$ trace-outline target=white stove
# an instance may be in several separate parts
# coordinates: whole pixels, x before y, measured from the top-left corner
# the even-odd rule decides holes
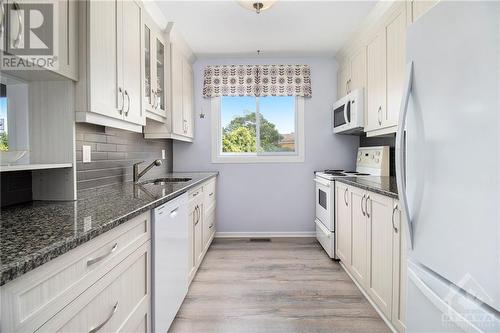
[[[389,146],[379,146],[377,147],[362,147],[358,148],[356,164],[356,171],[348,171],[340,169],[330,169],[315,172],[316,176],[329,180],[333,180],[339,177],[356,177],[379,176],[389,176]]]
[[[335,248],[335,179],[346,177],[372,177],[389,176],[389,146],[380,146],[378,147],[360,147],[357,154],[356,167],[356,171],[348,171],[336,169],[331,169],[315,172],[316,194],[316,217],[315,221],[316,227],[316,235],[318,240],[331,258],[336,259]]]

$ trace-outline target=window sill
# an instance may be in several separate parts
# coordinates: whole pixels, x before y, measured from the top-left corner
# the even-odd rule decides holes
[[[304,156],[298,155],[294,155],[292,156],[220,156],[212,157],[212,163],[220,164],[224,163],[229,164],[241,164],[264,163],[304,163]]]

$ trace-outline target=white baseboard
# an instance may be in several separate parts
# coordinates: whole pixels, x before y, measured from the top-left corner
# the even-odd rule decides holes
[[[316,233],[314,231],[310,232],[216,232],[215,238],[289,238],[296,237],[298,238],[315,237]]]

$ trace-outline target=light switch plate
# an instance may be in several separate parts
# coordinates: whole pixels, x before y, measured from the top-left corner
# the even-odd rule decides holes
[[[166,151],[164,150],[162,150],[162,159],[165,159],[166,157]]]
[[[83,163],[90,163],[91,161],[91,146],[87,145],[83,145],[82,148],[82,155]]]

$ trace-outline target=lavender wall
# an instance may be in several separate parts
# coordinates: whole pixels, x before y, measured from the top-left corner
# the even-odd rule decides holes
[[[112,128],[89,124],[76,123],[76,146],[77,190],[92,188],[109,185],[132,180],[132,164],[142,161],[146,161],[144,165],[156,159],[161,159],[161,153],[162,149],[166,150],[166,158],[162,166],[153,168],[148,175],[154,176],[163,174],[172,170],[172,144],[171,140],[145,140],[141,133],[135,133]],[[90,145],[92,153],[91,156],[92,163],[82,163],[82,145]]]
[[[220,172],[218,187],[218,232],[242,233],[264,232],[308,233],[314,230],[315,189],[313,179],[313,171],[328,168],[343,168],[352,169],[355,165],[355,155],[360,139],[355,136],[334,136],[329,125],[331,120],[331,106],[336,99],[336,80],[337,64],[333,58],[274,58],[270,59],[260,58],[248,59],[244,58],[220,59],[201,58],[194,64],[195,86],[195,140],[192,144],[176,142],[173,145],[173,171],[208,171],[215,170]],[[313,97],[305,100],[305,163],[262,164],[211,164],[210,100],[202,98],[203,68],[210,64],[309,64],[311,68]],[[199,117],[200,111],[206,114],[204,120]]]

